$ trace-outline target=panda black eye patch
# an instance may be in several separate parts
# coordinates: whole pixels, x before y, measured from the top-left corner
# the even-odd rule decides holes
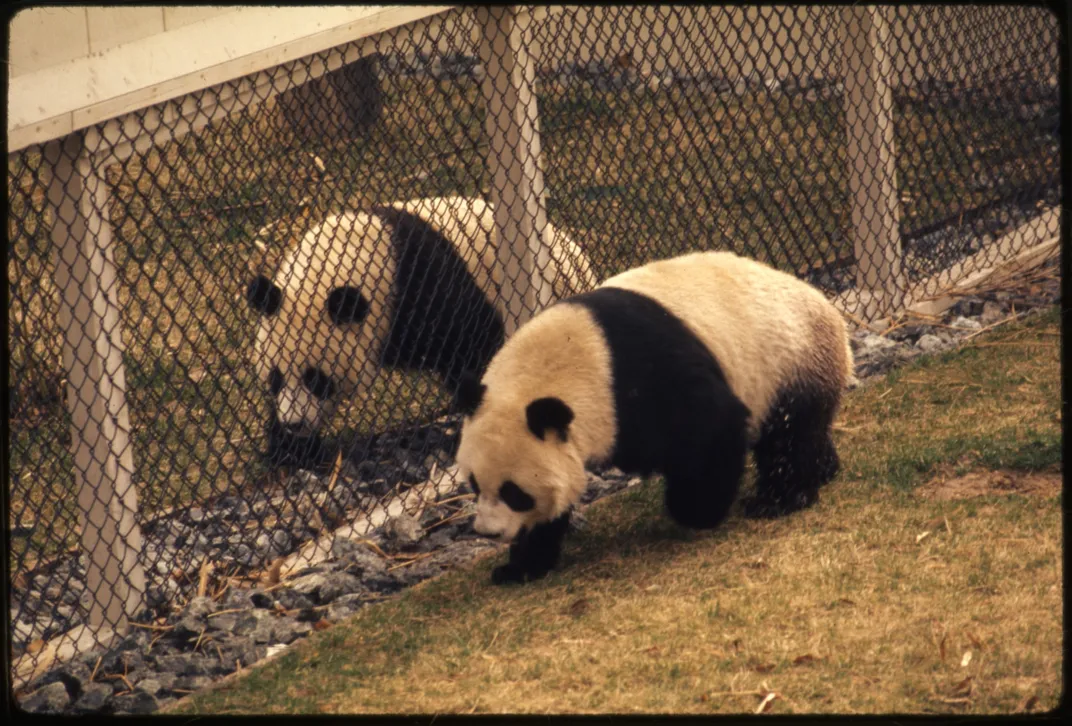
[[[247,289],[247,300],[253,309],[265,315],[273,315],[279,310],[282,300],[282,290],[265,276],[259,274],[249,285]]]
[[[478,497],[480,493],[479,487],[475,478],[475,476],[471,473],[468,479],[469,483],[473,491]]]
[[[277,367],[273,367],[269,373],[268,378],[269,393],[272,395],[277,395],[283,387],[284,381],[283,375]]]
[[[506,480],[500,488],[499,495],[501,500],[512,510],[516,512],[523,512],[532,510],[535,506],[535,500],[511,480]]]
[[[369,304],[358,288],[350,286],[344,286],[334,289],[329,295],[326,302],[327,310],[332,321],[337,325],[348,323],[361,323],[369,313]]]
[[[335,386],[329,375],[315,368],[309,367],[303,374],[303,383],[312,395],[320,399],[326,399],[331,397],[334,392]]]

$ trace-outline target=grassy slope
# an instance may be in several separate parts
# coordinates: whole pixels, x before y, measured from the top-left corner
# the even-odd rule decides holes
[[[1061,524],[1058,488],[1060,463],[1059,315],[1055,311],[983,336],[963,350],[918,362],[850,395],[840,418],[839,445],[846,467],[817,508],[777,522],[752,522],[735,515],[718,531],[696,535],[676,528],[661,514],[658,482],[649,482],[589,509],[589,529],[568,542],[563,569],[541,582],[518,588],[491,588],[488,560],[410,591],[396,600],[366,609],[348,623],[314,635],[272,663],[181,704],[184,713],[245,712],[752,712],[769,689],[779,694],[769,705],[771,712],[966,713],[1011,712],[1035,696],[1034,709],[1054,708],[1061,694]],[[980,497],[946,500],[926,496],[940,481],[989,467],[1034,473],[1050,486],[1039,493],[993,492]]]

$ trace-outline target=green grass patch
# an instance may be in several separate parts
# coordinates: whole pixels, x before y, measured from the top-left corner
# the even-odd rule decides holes
[[[651,480],[588,509],[589,528],[567,541],[562,568],[544,580],[519,587],[493,587],[488,575],[501,556],[426,583],[294,646],[285,656],[210,692],[192,696],[176,709],[186,715],[217,713],[627,713],[737,713],[753,711],[770,691],[772,713],[1012,713],[1031,702],[1036,710],[1054,709],[1062,695],[1062,552],[1060,483],[1059,313],[1054,310],[981,336],[963,349],[907,366],[848,395],[836,432],[844,469],[815,508],[775,521],[749,521],[736,513],[716,531],[698,533],[679,528],[662,515],[660,482]],[[963,474],[1034,482],[1033,487],[992,487],[941,498],[934,494]]]

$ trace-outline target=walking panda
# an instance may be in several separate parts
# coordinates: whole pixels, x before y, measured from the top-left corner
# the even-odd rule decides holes
[[[778,516],[815,504],[819,488],[836,474],[840,463],[829,433],[844,388],[853,381],[852,355],[842,317],[819,291],[792,276],[728,252],[703,252],[652,263],[610,278],[593,291],[568,298],[542,312],[517,331],[492,360],[481,380],[466,375],[459,387],[456,405],[465,415],[457,458],[459,471],[477,494],[475,531],[512,542],[509,563],[494,570],[494,582],[520,581],[545,575],[557,562],[570,511],[585,490],[585,465],[607,462],[631,473],[665,475],[665,505],[672,518],[686,527],[710,528],[720,524],[736,497],[750,447],[757,464],[757,495],[745,505],[749,516]]]
[[[315,434],[342,397],[364,393],[381,366],[436,372],[453,391],[464,369],[482,370],[504,341],[504,314],[499,289],[502,279],[495,252],[500,242],[494,226],[492,207],[478,198],[449,197],[417,199],[362,211],[334,214],[312,229],[284,259],[274,280],[259,275],[249,283],[246,298],[260,319],[254,350],[254,363],[275,404],[269,428],[269,456],[276,464],[320,464],[327,452]],[[587,257],[567,236],[548,225],[547,238],[550,242],[552,289],[555,299],[595,287],[596,281]]]

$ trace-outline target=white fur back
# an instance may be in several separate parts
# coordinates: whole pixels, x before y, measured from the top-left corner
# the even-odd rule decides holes
[[[852,372],[852,356],[842,317],[821,292],[791,275],[729,252],[698,252],[648,264],[610,278],[601,285],[635,291],[655,299],[682,320],[716,356],[732,390],[753,411],[753,431],[774,400],[780,386],[803,378],[839,389],[849,384]]]
[[[390,207],[404,211],[419,217],[454,244],[455,249],[464,261],[470,274],[480,289],[488,291],[495,298],[494,303],[499,314],[504,319],[507,312],[501,291],[504,280],[502,266],[497,259],[499,240],[492,207],[481,199],[456,196],[427,198],[391,203]],[[548,222],[546,233],[553,265],[544,272],[551,278],[553,294],[556,300],[594,288],[598,282],[588,259],[576,244]]]

